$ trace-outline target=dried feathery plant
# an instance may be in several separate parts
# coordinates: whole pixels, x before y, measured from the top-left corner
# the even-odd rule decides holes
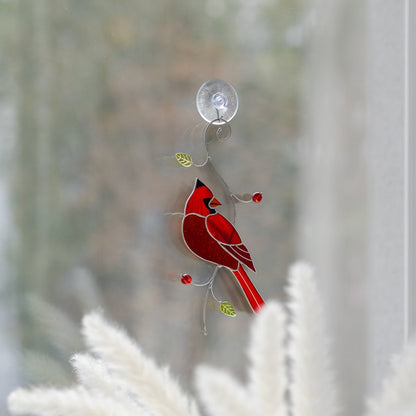
[[[234,415],[245,416],[261,415],[270,416],[334,416],[339,408],[334,378],[329,357],[329,343],[325,328],[323,310],[311,267],[304,263],[297,263],[290,269],[288,291],[290,299],[288,305],[289,317],[282,306],[275,302],[269,302],[253,323],[248,354],[249,359],[248,382],[244,385],[225,370],[201,365],[195,371],[195,382],[204,411],[209,415],[222,416]],[[195,401],[180,388],[167,369],[157,366],[153,360],[144,355],[139,346],[125,334],[123,330],[105,320],[101,314],[94,312],[84,317],[82,333],[90,352],[73,356],[71,363],[77,375],[78,384],[72,388],[60,390],[51,388],[18,389],[11,393],[8,400],[10,413],[17,415],[29,414],[43,416],[196,416],[202,415]],[[384,383],[384,388],[380,395],[369,402],[366,416],[410,416],[416,413],[416,343],[407,347],[403,355],[394,362],[392,377]]]

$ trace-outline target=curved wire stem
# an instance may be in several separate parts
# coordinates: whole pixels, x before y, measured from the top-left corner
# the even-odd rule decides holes
[[[215,276],[217,273],[217,268],[220,266],[216,266],[214,271],[213,273],[206,282],[202,283],[196,283],[192,282],[191,285],[191,286],[202,287],[207,286],[214,280]]]
[[[210,278],[208,282],[205,284],[208,286],[205,293],[203,306],[202,315],[202,331],[204,335],[208,334],[207,328],[206,317],[206,313],[208,298],[209,293],[212,293],[211,294],[216,301],[220,303],[220,302],[216,297],[214,294],[213,290],[213,286],[215,279],[216,276],[220,266],[216,266],[213,273]]]
[[[235,194],[233,194],[229,195],[237,201],[243,203],[251,203],[252,201],[251,196],[249,200],[245,200],[241,198]]]
[[[216,110],[217,112],[217,118],[212,121],[206,126],[204,134],[204,140],[206,153],[206,157],[205,161],[201,164],[195,164],[194,162],[193,166],[199,168],[203,167],[208,163],[211,158],[211,157],[208,150],[208,144],[209,138],[207,133],[210,126],[216,123],[219,123],[219,125],[227,123],[220,115],[218,110]]]
[[[211,294],[213,298],[217,303],[221,303],[222,301],[217,298],[214,293],[213,288],[214,280],[212,280],[212,281],[208,287],[210,289],[211,293]]]
[[[211,157],[208,152],[207,150],[206,155],[206,160],[201,164],[195,164],[194,162],[193,166],[199,168],[203,167],[208,163],[211,158]]]

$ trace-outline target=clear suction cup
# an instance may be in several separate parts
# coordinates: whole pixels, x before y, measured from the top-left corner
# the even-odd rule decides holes
[[[238,109],[238,97],[237,93],[230,83],[222,80],[215,79],[205,82],[200,88],[196,97],[196,104],[198,111],[202,118],[209,122],[213,122],[216,124],[221,124],[224,122],[229,122],[235,115]]]

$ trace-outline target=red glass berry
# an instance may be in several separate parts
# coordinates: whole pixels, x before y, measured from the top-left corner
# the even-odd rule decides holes
[[[252,195],[252,201],[256,203],[257,203],[261,202],[262,198],[262,193],[258,192],[257,192]]]
[[[182,274],[181,279],[182,284],[187,285],[189,285],[192,281],[192,277],[188,274]]]

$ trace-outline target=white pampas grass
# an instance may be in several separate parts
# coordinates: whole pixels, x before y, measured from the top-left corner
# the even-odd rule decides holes
[[[406,346],[401,356],[397,357],[392,360],[392,376],[384,381],[382,391],[378,397],[374,398],[368,402],[368,416],[412,416],[416,415],[416,338]]]
[[[248,353],[251,364],[248,373],[249,379],[247,387],[238,386],[221,370],[214,371],[203,366],[197,372],[196,382],[199,394],[211,415],[234,414],[253,414],[251,406],[255,407],[254,414],[262,414],[270,416],[285,416],[289,414],[289,407],[285,398],[285,393],[289,393],[291,404],[291,414],[298,416],[334,416],[338,410],[336,390],[331,369],[328,338],[325,329],[323,310],[313,276],[313,270],[308,264],[300,262],[290,268],[288,293],[290,298],[288,307],[292,320],[287,328],[286,323],[286,316],[280,304],[270,302],[258,316],[252,330],[250,347]],[[244,409],[240,411],[241,403],[237,403],[235,390],[239,392],[238,396],[242,398],[246,397]],[[225,408],[223,396],[227,393],[230,397]],[[290,357],[290,369],[285,366],[286,359]],[[285,346],[285,337],[289,335],[289,344]],[[231,385],[234,392],[228,394]],[[288,371],[292,381],[289,383]]]
[[[257,414],[255,405],[252,399],[248,394],[247,389],[241,385],[238,381],[224,370],[214,369],[208,366],[201,365],[197,368],[195,376],[195,381],[199,396],[205,408],[210,415],[221,416],[237,415],[242,416],[252,416]]]
[[[292,266],[289,273],[289,283],[288,292],[290,299],[288,306],[292,316],[292,321],[289,326],[290,341],[288,350],[292,365],[292,382],[290,390],[294,415],[304,416],[331,416],[336,414],[338,408],[337,401],[336,388],[334,384],[329,351],[329,343],[324,324],[324,314],[317,288],[313,276],[313,270],[308,264],[300,262]]]
[[[76,354],[71,359],[71,363],[76,373],[79,383],[88,389],[100,391],[104,394],[112,394],[114,390],[113,379],[104,364],[97,359],[88,354]]]
[[[118,402],[110,398],[98,393],[92,393],[81,387],[71,389],[63,390],[40,388],[29,390],[18,389],[11,393],[8,399],[8,405],[11,413],[17,415],[29,414],[39,416],[60,416],[64,415],[79,416],[144,416],[145,414],[137,409],[134,413],[122,402]]]
[[[160,369],[151,359],[144,355],[138,346],[120,329],[107,323],[99,313],[93,313],[86,316],[83,321],[83,334],[87,344],[93,352],[105,362],[108,369],[127,384],[130,390],[138,396],[145,406],[161,416],[199,416],[195,401],[189,398],[184,394],[175,380],[171,377],[167,368]]]
[[[329,355],[329,341],[326,333],[323,310],[311,267],[305,263],[297,263],[290,269],[288,292],[289,296],[288,317],[284,309],[276,302],[269,302],[255,319],[251,333],[251,340],[248,350],[249,366],[247,383],[243,384],[223,369],[217,369],[204,365],[198,367],[195,374],[196,387],[207,414],[213,416],[237,415],[242,416],[334,416],[338,410],[337,397]],[[161,368],[141,351],[138,345],[129,338],[123,330],[108,322],[98,313],[91,313],[84,318],[82,332],[91,354],[76,354],[70,361],[77,374],[78,386],[62,390],[48,388],[18,389],[9,395],[8,402],[10,412],[15,415],[31,414],[37,416],[199,416],[199,411],[195,402],[183,392],[166,368]],[[381,395],[369,402],[367,416],[416,416],[416,340],[406,348],[403,355],[394,361],[392,378],[385,382]]]
[[[209,414],[217,416],[236,414],[243,416],[250,416],[258,414],[272,416],[287,416],[287,405],[284,397],[287,384],[284,344],[285,332],[285,315],[283,310],[276,302],[270,302],[257,317],[251,333],[251,343],[247,353],[251,364],[248,371],[249,381],[246,387],[242,385],[226,372],[222,370],[216,370],[206,366],[199,366],[196,372],[196,385],[199,395]]]
[[[270,302],[256,319],[256,323],[252,326],[251,335],[251,339],[248,351],[248,356],[251,364],[248,371],[249,378],[248,389],[248,393],[257,403],[257,407],[260,414],[275,416],[283,416],[287,415],[287,407],[285,399],[285,395],[287,387],[287,371],[285,363],[286,357],[284,344],[286,335],[286,315],[280,305],[275,302]]]
[[[119,403],[123,403],[134,413],[136,410],[136,406],[143,407],[138,398],[135,398],[126,385],[123,380],[118,379],[109,373],[109,371],[103,362],[87,354],[77,354],[72,357],[71,363],[76,373],[80,385],[93,392],[100,393],[107,397],[111,397]]]
[[[87,354],[78,354],[73,356],[71,363],[76,372],[79,384],[76,388],[63,390],[42,388],[28,390],[18,389],[10,394],[8,403],[10,412],[17,415],[28,413],[41,416],[149,416],[200,416],[195,401],[184,394],[166,368],[160,368],[149,358],[144,355],[136,344],[120,329],[109,323],[98,313],[92,313],[84,317],[82,331],[87,344],[98,358]]]

